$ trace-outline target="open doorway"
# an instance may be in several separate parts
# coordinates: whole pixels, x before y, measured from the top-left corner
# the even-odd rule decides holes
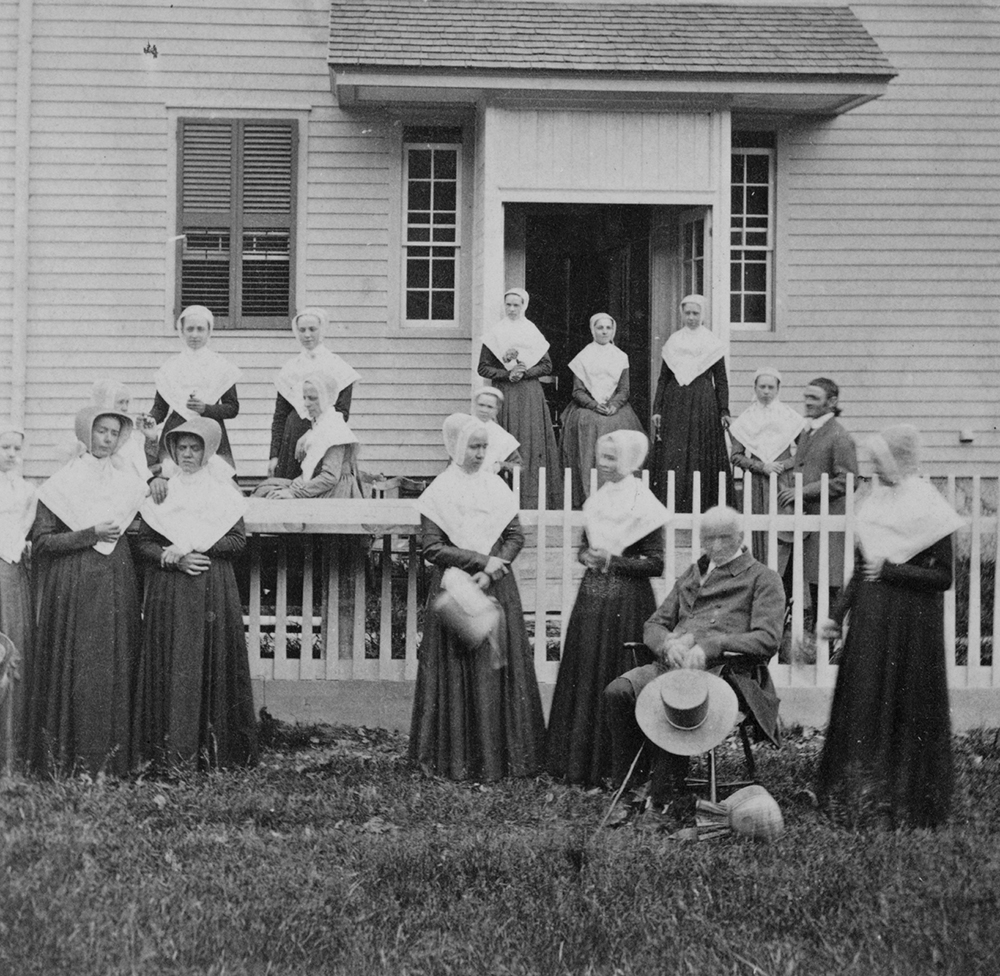
[[[616,342],[630,358],[630,403],[648,430],[660,347],[678,322],[673,310],[685,287],[697,282],[700,291],[707,278],[704,225],[692,236],[690,209],[674,206],[535,203],[505,204],[505,246],[508,282],[522,281],[531,298],[528,315],[549,339],[556,382],[546,390],[555,417],[569,403],[574,381],[567,364],[591,339],[588,320],[595,312],[606,311],[618,322]]]

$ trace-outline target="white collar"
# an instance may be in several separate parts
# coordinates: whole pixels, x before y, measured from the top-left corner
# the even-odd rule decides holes
[[[812,419],[807,418],[805,422],[805,429],[811,431],[817,430],[825,425],[829,421],[834,418],[835,414],[831,411],[818,418]]]

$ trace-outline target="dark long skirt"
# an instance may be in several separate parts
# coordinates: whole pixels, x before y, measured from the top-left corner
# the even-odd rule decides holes
[[[656,609],[650,578],[598,573],[589,569],[583,576],[567,629],[565,645],[553,700],[546,743],[548,773],[572,783],[600,785],[612,775],[611,739],[604,715],[604,690],[612,680],[632,668],[652,662],[652,654],[642,647],[638,657],[622,646],[627,642],[642,641],[643,625]]]
[[[538,504],[539,468],[546,468],[546,508],[557,509],[562,507],[562,480],[559,454],[550,414],[541,383],[537,378],[526,378],[517,383],[500,380],[494,382],[503,393],[505,398],[500,407],[498,422],[519,441],[522,463],[520,484],[521,488],[520,506],[525,509],[536,508]]]
[[[633,430],[645,433],[641,423],[631,406],[627,402],[613,415],[607,416],[573,402],[567,407],[562,416],[563,421],[561,439],[561,461],[563,468],[570,468],[572,472],[572,492],[574,508],[580,508],[590,493],[590,473],[596,466],[596,443],[600,437],[618,430]]]
[[[38,620],[28,683],[26,761],[37,772],[104,771],[121,777],[133,769],[130,739],[134,667],[139,653],[141,637],[139,599],[129,545],[122,539],[108,557],[88,548],[39,559]]]
[[[12,760],[18,760],[23,751],[25,723],[25,692],[27,675],[32,657],[33,620],[30,581],[24,558],[19,563],[9,563],[0,558],[0,632],[7,636],[13,644],[20,660],[18,671],[20,677],[12,685],[12,713],[13,741],[8,743],[0,730],[0,771],[4,768],[10,750]]]
[[[486,594],[495,597],[501,605],[500,660],[504,666],[498,667],[488,643],[470,651],[443,628],[432,603],[440,588],[441,570],[434,570],[420,649],[409,746],[409,759],[430,772],[457,780],[495,781],[505,777],[530,777],[540,772],[544,743],[544,720],[530,644],[524,627],[522,607],[513,572],[492,584]]]
[[[137,678],[133,745],[138,762],[152,761],[157,768],[180,764],[206,769],[254,763],[259,758],[252,690],[241,606],[234,571],[228,559],[213,559],[209,570],[197,576],[148,566],[144,613],[144,640]]]
[[[856,579],[851,585],[849,628],[844,646],[817,783],[820,797],[828,797],[837,786],[874,785],[878,799],[889,805],[894,820],[916,826],[934,826],[947,818],[953,785],[950,718],[943,634],[943,593]]]
[[[652,490],[663,503],[667,503],[668,471],[676,471],[675,510],[679,512],[691,512],[693,503],[693,472],[701,472],[700,502],[702,511],[719,504],[718,476],[721,471],[727,474],[726,504],[733,505],[734,497],[728,453],[715,391],[710,372],[697,376],[688,386],[681,386],[671,374],[664,387],[663,402],[656,405],[661,417],[660,438],[654,443],[650,468]]]
[[[273,477],[284,478],[293,480],[302,473],[300,461],[296,457],[296,449],[298,442],[302,436],[311,430],[311,420],[301,418],[295,410],[291,410],[286,417],[278,457],[278,463]]]

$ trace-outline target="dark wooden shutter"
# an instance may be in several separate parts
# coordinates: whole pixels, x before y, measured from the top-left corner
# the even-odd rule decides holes
[[[297,125],[293,120],[180,120],[179,226],[181,234],[177,310],[189,304],[204,304],[213,310],[219,328],[285,328],[293,308]]]

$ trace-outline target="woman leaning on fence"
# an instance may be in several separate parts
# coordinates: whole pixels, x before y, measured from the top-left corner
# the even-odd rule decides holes
[[[651,657],[635,661],[625,642],[641,642],[644,624],[657,608],[650,579],[663,573],[664,527],[669,515],[666,509],[635,475],[645,459],[649,443],[644,433],[622,430],[602,436],[595,447],[601,487],[583,503],[585,531],[578,558],[587,567],[568,624],[547,736],[547,771],[572,783],[600,785],[611,775],[611,744],[603,713],[604,690],[612,680],[637,665],[653,662]]]
[[[858,539],[854,574],[821,634],[834,640],[846,623],[846,635],[818,777],[817,792],[823,802],[845,791],[848,802],[871,797],[888,813],[894,825],[936,826],[947,818],[953,784],[949,704],[943,628],[943,594],[952,584],[952,535],[964,522],[931,484],[918,476],[919,433],[908,425],[898,425],[873,437],[870,444],[878,482],[857,508],[856,532]]]
[[[434,565],[421,640],[409,746],[409,758],[428,772],[458,780],[494,781],[507,776],[531,776],[539,771],[544,735],[543,713],[517,585],[509,566],[525,542],[518,519],[518,505],[511,491],[495,473],[481,470],[488,446],[485,424],[466,414],[453,414],[444,421],[444,441],[452,463],[423,493],[418,502],[421,519],[423,557]],[[444,573],[454,570],[465,587],[473,583],[496,602],[495,624],[489,637],[472,646],[447,623],[438,607]]]

